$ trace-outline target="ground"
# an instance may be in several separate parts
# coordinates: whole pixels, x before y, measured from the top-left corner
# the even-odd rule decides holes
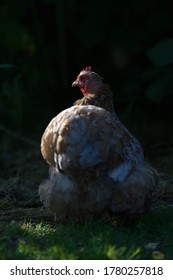
[[[70,224],[61,224],[55,223],[53,214],[48,210],[43,207],[39,200],[38,193],[38,185],[43,179],[47,177],[48,166],[41,157],[39,148],[26,147],[17,151],[13,149],[3,147],[1,154],[2,166],[1,170],[2,176],[0,180],[0,259],[173,259],[173,240],[172,236],[173,228],[173,173],[172,169],[173,163],[173,151],[170,149],[161,151],[159,154],[154,152],[150,159],[155,167],[158,168],[161,179],[153,200],[153,206],[150,212],[135,224],[127,224],[120,221],[112,220],[100,220],[98,219],[76,225]]]

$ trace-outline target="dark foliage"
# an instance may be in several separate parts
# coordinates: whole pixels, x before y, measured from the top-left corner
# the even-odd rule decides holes
[[[142,121],[147,119],[147,123],[153,116],[160,119],[160,114],[165,111],[165,121],[169,121],[172,116],[173,82],[173,40],[172,33],[173,19],[172,15],[173,9],[173,4],[172,0],[161,1],[157,0],[145,1],[146,0],[120,1],[110,0],[106,1],[90,0],[82,2],[78,0],[14,0],[2,0],[0,6],[0,111],[1,119],[0,129],[3,133],[7,129],[38,139],[51,117],[63,109],[69,106],[80,96],[79,92],[71,89],[71,84],[79,70],[88,65],[92,65],[95,71],[104,77],[106,82],[110,84],[114,93],[117,112],[125,119],[133,117]],[[164,118],[162,113],[161,120]]]

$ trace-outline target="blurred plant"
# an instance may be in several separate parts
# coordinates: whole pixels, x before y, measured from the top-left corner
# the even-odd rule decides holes
[[[173,4],[172,0],[167,0],[163,3],[157,0],[145,1],[134,0],[132,5],[127,1],[110,0],[106,2],[97,0],[84,2],[77,0],[49,0],[37,1],[8,0],[1,1],[0,8],[0,102],[1,125],[20,133],[27,132],[40,133],[45,125],[52,115],[73,103],[75,96],[68,94],[73,78],[80,69],[88,65],[92,65],[94,69],[100,73],[111,86],[117,103],[128,109],[122,111],[126,119],[142,101],[153,103],[157,106],[171,95],[173,90],[172,76],[173,58],[173,46],[172,31],[173,19],[172,14]]]
[[[153,47],[148,50],[147,51],[147,55],[153,64],[153,66],[147,71],[143,74],[143,78],[149,81],[151,83],[150,84],[145,93],[147,98],[151,100],[156,103],[159,103],[165,98],[169,95],[173,94],[173,38],[169,38],[160,42]]]
[[[21,78],[20,74],[17,74],[12,81],[6,80],[2,83],[1,87],[0,104],[0,112],[2,116],[1,120],[2,122],[2,119],[6,120],[6,124],[10,124],[11,120],[12,122],[11,124],[12,128],[16,128],[19,130],[23,129],[22,128],[23,110],[23,92]]]

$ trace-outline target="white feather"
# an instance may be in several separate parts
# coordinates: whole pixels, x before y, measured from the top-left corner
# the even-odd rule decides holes
[[[132,168],[132,163],[127,161],[122,163],[117,167],[108,172],[108,176],[112,178],[114,181],[115,182],[123,182],[129,174]]]

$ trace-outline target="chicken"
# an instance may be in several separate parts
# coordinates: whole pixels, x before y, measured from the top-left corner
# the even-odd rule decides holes
[[[49,179],[40,184],[39,189],[40,199],[45,206],[55,213],[56,221],[63,221],[70,220],[77,221],[92,217],[102,216],[106,213],[117,214],[122,214],[129,217],[133,217],[141,215],[148,211],[151,205],[151,200],[152,192],[157,184],[158,176],[156,171],[150,166],[144,163],[134,165],[128,160],[126,147],[129,139],[129,132],[111,113],[104,109],[93,105],[75,105],[58,114],[49,124],[43,134],[41,141],[41,150],[43,157],[50,166],[49,171]]]

